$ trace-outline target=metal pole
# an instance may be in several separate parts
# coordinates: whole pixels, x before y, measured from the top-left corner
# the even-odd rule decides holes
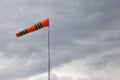
[[[50,80],[50,28],[48,28],[48,80]]]

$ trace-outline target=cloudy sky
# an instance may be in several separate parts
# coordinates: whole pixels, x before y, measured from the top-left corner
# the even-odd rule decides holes
[[[51,41],[51,80],[120,80],[120,36],[119,37],[120,31],[120,0],[0,0],[0,80],[47,80],[47,69],[48,64],[47,59],[47,36],[48,28],[42,29],[33,33],[28,34],[18,38],[15,35],[16,32],[24,29],[28,26],[38,22],[43,19],[48,17],[50,19]]]

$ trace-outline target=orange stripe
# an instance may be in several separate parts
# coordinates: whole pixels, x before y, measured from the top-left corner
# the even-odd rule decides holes
[[[28,33],[31,32],[36,31],[36,29],[34,25],[27,27],[26,29]]]
[[[21,35],[20,31],[19,33],[18,31],[16,34],[17,37],[20,37]]]
[[[47,27],[48,26],[49,28],[49,19],[47,18],[39,22],[41,23],[43,27]]]

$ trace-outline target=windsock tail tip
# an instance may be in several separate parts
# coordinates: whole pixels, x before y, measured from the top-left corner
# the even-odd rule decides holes
[[[16,34],[17,37],[20,37],[21,35],[18,31]]]

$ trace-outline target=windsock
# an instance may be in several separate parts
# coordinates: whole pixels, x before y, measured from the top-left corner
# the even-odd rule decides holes
[[[33,25],[32,25],[21,31],[16,33],[16,36],[19,37],[26,34],[37,30],[45,27],[49,27],[49,19],[47,18],[43,20]]]

